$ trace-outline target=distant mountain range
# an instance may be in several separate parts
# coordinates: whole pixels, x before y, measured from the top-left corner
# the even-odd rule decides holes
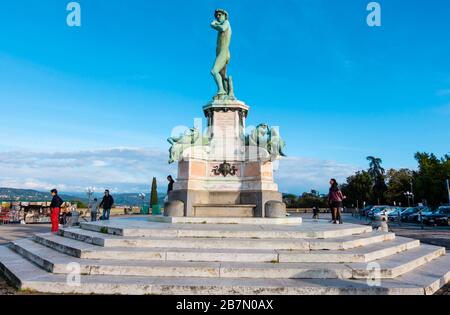
[[[42,192],[34,190],[26,189],[4,188],[0,188],[0,201],[51,201],[51,196],[49,192]],[[116,205],[131,206],[141,206],[143,201],[140,198],[138,193],[116,193],[112,194]],[[59,195],[65,201],[69,201],[73,202],[78,201],[84,203],[88,203],[88,198],[85,192],[70,192]],[[158,193],[159,204],[163,204],[165,195]],[[103,197],[103,193],[94,193],[94,197],[100,199]],[[145,204],[149,205],[150,193],[144,199]]]

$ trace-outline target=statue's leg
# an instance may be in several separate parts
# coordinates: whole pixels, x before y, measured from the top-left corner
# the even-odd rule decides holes
[[[222,56],[219,55],[216,60],[216,62],[211,72],[216,82],[218,88],[218,92],[217,95],[225,95],[227,94],[224,88],[223,83],[222,70],[226,67],[227,61],[227,59]]]
[[[232,76],[229,76],[227,80],[228,84],[228,94],[231,99],[234,99],[235,97],[234,92],[234,88]]]
[[[220,76],[221,74],[224,89],[227,95],[228,93],[229,95],[229,87],[227,75],[227,63],[221,71],[220,72]]]

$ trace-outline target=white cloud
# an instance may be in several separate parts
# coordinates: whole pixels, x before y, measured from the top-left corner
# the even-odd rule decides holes
[[[326,193],[329,185],[329,180],[334,177],[340,183],[345,182],[345,179],[360,169],[356,166],[352,165],[339,163],[334,161],[321,160],[301,157],[287,157],[280,161],[278,170],[275,174],[281,191],[286,192],[299,193],[313,189],[319,190],[322,193]]]
[[[119,190],[124,192],[133,191],[140,191],[150,185],[151,178],[154,176],[163,181],[168,174],[174,174],[174,167],[167,164],[167,153],[158,150],[127,148],[114,148],[114,149],[71,152],[54,152],[50,153],[32,152],[0,152],[0,186],[7,187],[39,189],[47,190],[56,186],[62,191],[82,191],[89,186],[94,186],[102,189],[107,187],[113,190]]]
[[[165,179],[168,174],[176,174],[176,165],[168,165],[168,152],[157,149],[123,148],[112,148],[112,149],[71,152],[48,152],[50,153],[16,151],[0,152],[0,187],[24,188],[46,190],[57,187],[60,191],[73,192],[84,191],[87,186],[96,187],[97,191],[108,187],[111,191],[129,192],[137,192],[148,190],[152,177],[156,177],[162,190],[166,185]],[[324,192],[331,177],[337,178],[340,182],[359,168],[354,166],[335,162],[296,157],[288,157],[280,161],[278,169],[275,175],[281,191],[286,192],[300,193],[314,188]]]

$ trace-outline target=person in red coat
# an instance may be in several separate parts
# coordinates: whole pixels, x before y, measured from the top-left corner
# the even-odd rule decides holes
[[[58,232],[59,224],[59,217],[61,209],[61,205],[62,206],[64,202],[58,195],[58,191],[56,189],[52,189],[54,190],[51,190],[52,200],[50,205],[51,213],[51,224],[52,222],[51,232],[54,233]]]

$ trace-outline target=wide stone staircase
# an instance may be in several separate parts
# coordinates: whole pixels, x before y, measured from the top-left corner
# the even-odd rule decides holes
[[[398,237],[393,234],[373,231],[371,227],[351,224],[333,225],[323,222],[307,221],[299,225],[178,224],[125,220],[112,220],[111,222],[83,223],[80,228],[61,229],[58,235],[46,234],[36,234],[32,238],[15,241],[7,247],[0,247],[0,271],[9,281],[20,289],[47,293],[122,294],[317,294],[432,294],[450,281],[450,258],[446,255],[445,248],[421,244],[416,240]]]

